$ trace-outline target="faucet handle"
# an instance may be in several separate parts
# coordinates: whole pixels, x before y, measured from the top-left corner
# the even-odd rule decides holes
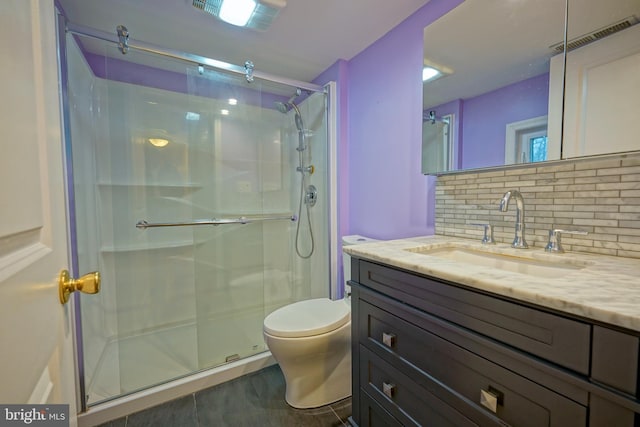
[[[549,235],[548,242],[544,250],[548,252],[563,253],[564,251],[561,244],[561,237],[563,234],[580,235],[587,235],[589,232],[578,230],[568,230],[558,229],[554,228],[554,229],[549,230]]]
[[[491,224],[487,223],[470,223],[470,225],[484,227],[484,235],[482,240],[482,244],[495,244],[495,241],[493,235],[493,227]]]

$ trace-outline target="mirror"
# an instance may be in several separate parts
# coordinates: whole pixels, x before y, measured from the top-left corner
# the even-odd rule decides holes
[[[567,93],[572,97],[570,101],[563,97],[565,0],[467,0],[456,8],[424,29],[424,63],[439,70],[441,74],[423,84],[423,173],[431,174],[528,162],[553,160],[612,152],[610,144],[602,144],[602,121],[594,118],[595,111],[613,121],[613,115],[628,117],[634,110],[636,117],[640,108],[638,97],[626,96],[629,100],[609,109],[603,99],[605,76],[629,68],[629,49],[618,52],[611,68],[595,70],[592,74],[599,84],[591,91],[590,104],[579,97],[586,92],[580,77],[588,67],[594,68],[590,49],[605,42],[614,46],[602,50],[609,52],[616,50],[617,38],[634,23],[614,25],[632,16],[640,16],[640,0],[618,0],[614,5],[596,0],[568,0],[568,18]],[[627,72],[615,94],[638,86],[639,72]],[[621,32],[601,40],[577,41],[593,31],[611,27],[602,33]],[[626,145],[613,148],[614,152],[637,150],[629,147],[631,136],[625,136]],[[593,125],[583,129],[587,115]],[[640,49],[637,35],[634,43],[636,50]],[[565,105],[565,123],[562,114],[564,100]],[[572,134],[577,128],[579,135]]]
[[[613,2],[603,2],[595,0],[569,0],[566,70],[564,98],[564,112],[562,146],[562,159],[635,151],[640,149],[636,125],[640,112],[640,32],[640,0],[617,0]],[[551,62],[552,76],[555,68],[562,69],[554,57]]]

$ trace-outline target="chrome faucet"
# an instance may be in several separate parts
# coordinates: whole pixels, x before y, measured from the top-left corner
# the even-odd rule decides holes
[[[521,193],[516,190],[510,190],[505,192],[500,202],[500,206],[499,208],[500,212],[507,212],[508,210],[509,203],[512,197],[515,199],[516,203],[515,236],[511,246],[514,248],[523,249],[528,248],[528,244],[526,243],[524,234],[525,232],[525,220],[524,199]]]

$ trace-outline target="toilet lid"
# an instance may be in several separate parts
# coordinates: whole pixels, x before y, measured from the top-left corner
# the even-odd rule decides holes
[[[343,300],[333,301],[327,298],[316,299],[300,301],[283,307],[273,312],[266,317],[264,321],[264,331],[269,334],[275,336],[288,338],[314,336],[332,331],[346,324],[350,319],[350,306]]]

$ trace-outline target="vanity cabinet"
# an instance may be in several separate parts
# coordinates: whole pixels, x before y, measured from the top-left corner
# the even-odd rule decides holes
[[[368,261],[352,258],[352,283],[353,421],[360,426],[392,425],[467,426],[637,426],[636,413],[640,411],[637,395],[639,340],[631,331],[623,331],[494,295]]]

